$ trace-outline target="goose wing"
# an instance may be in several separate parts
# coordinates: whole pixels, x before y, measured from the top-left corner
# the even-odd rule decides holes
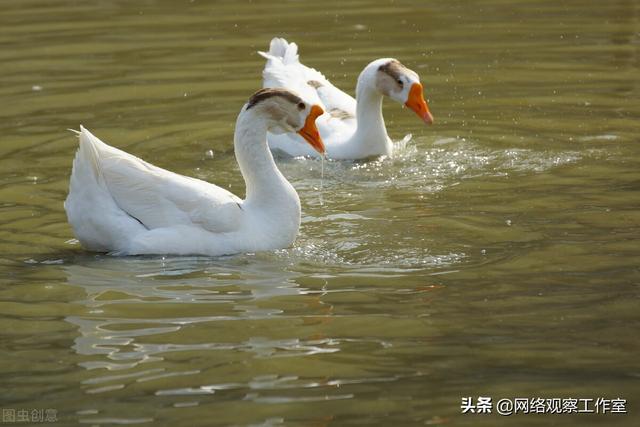
[[[242,200],[228,191],[219,187],[201,180],[180,175],[155,166],[125,152],[105,144],[81,126],[80,139],[81,151],[85,152],[85,161],[91,162],[91,167],[96,175],[100,184],[106,187],[119,208],[149,229],[168,227],[180,224],[200,227],[211,232],[226,232],[238,229],[242,210],[241,206]]]
[[[267,59],[263,73],[263,87],[283,87],[295,91],[305,99],[311,102],[320,104],[327,113],[338,109],[344,115],[355,116],[356,108],[356,100],[346,93],[336,87],[320,72],[303,64],[299,61],[298,48],[295,43],[288,43],[284,38],[275,38],[271,40],[269,52],[258,52]]]

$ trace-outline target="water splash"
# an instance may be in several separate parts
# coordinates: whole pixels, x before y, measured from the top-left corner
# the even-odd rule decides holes
[[[319,188],[320,196],[320,201],[319,199],[320,206],[324,206],[323,196],[323,192],[324,172],[324,162],[326,157],[326,153],[321,156],[321,171],[320,190]]]

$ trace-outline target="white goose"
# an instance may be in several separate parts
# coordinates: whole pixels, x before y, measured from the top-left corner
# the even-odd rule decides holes
[[[86,249],[120,255],[151,254],[200,254],[212,256],[277,249],[290,246],[298,234],[301,210],[298,194],[277,168],[266,142],[266,133],[297,132],[318,152],[324,153],[324,146],[314,121],[323,112],[319,106],[306,103],[299,97],[286,89],[262,89],[254,94],[244,106],[237,119],[234,138],[235,155],[246,184],[246,196],[243,200],[224,189],[204,181],[176,174],[152,165],[134,156],[103,143],[82,126],[79,133],[80,145],[73,163],[69,194],[64,204],[68,219],[78,240]]]
[[[382,113],[382,100],[385,95],[409,107],[427,124],[433,123],[433,117],[423,96],[423,88],[417,74],[405,67],[397,60],[390,58],[377,59],[366,66],[359,76],[356,89],[356,99],[332,85],[321,73],[300,63],[296,43],[288,43],[284,38],[275,38],[271,40],[269,53],[258,52],[267,59],[263,74],[263,87],[284,87],[300,94],[303,99],[321,106],[326,113],[317,119],[317,125],[326,147],[326,156],[333,159],[359,159],[375,156],[392,154],[393,144],[387,133]],[[275,151],[291,156],[316,156],[315,151],[311,150],[295,135],[280,135],[268,134],[269,147]]]

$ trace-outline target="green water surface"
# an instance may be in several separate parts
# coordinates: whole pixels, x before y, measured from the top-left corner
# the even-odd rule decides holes
[[[640,2],[631,0],[343,1],[138,1],[4,0],[0,5],[0,403],[2,410],[54,409],[58,425],[261,426],[406,426],[421,425],[504,426],[640,426]],[[278,160],[279,167],[301,195],[303,223],[295,246],[280,251],[224,257],[113,257],[85,252],[74,240],[63,209],[77,139],[65,129],[84,125],[103,140],[159,166],[210,181],[243,195],[244,185],[233,155],[232,133],[238,110],[260,85],[264,59],[257,55],[277,35],[299,43],[302,61],[326,74],[339,87],[353,94],[358,73],[373,58],[395,57],[420,74],[436,123],[428,128],[410,111],[387,99],[383,108],[389,134],[396,142],[411,133],[412,140],[391,159],[325,163],[323,185],[319,160]],[[462,397],[627,399],[627,414],[461,414]]]

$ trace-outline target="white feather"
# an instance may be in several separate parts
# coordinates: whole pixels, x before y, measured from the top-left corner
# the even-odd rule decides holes
[[[251,110],[240,131],[237,124],[235,143],[236,155],[247,184],[247,191],[257,196],[242,200],[226,190],[201,180],[180,175],[152,165],[134,156],[106,144],[81,126],[79,134],[79,148],[74,159],[69,194],[64,205],[70,223],[78,240],[86,249],[123,255],[130,254],[193,254],[218,255],[282,248],[291,244],[295,238],[300,222],[300,204],[296,192],[278,171],[265,142],[266,125],[258,126],[263,131],[247,129],[248,124],[264,119]],[[246,113],[244,108],[238,120]],[[244,135],[244,141],[237,135]]]
[[[263,72],[263,87],[284,87],[297,93],[308,102],[322,107],[326,112],[315,121],[326,148],[326,157],[336,159],[359,159],[372,156],[391,155],[393,146],[387,134],[381,108],[383,95],[378,89],[376,83],[378,68],[392,59],[384,58],[373,61],[365,67],[358,79],[356,99],[336,87],[320,72],[299,62],[298,47],[295,43],[288,43],[284,38],[275,38],[271,40],[269,52],[258,52],[267,59]],[[269,147],[274,151],[291,156],[319,156],[297,135],[280,135],[268,134]],[[418,81],[417,75],[410,77]]]

